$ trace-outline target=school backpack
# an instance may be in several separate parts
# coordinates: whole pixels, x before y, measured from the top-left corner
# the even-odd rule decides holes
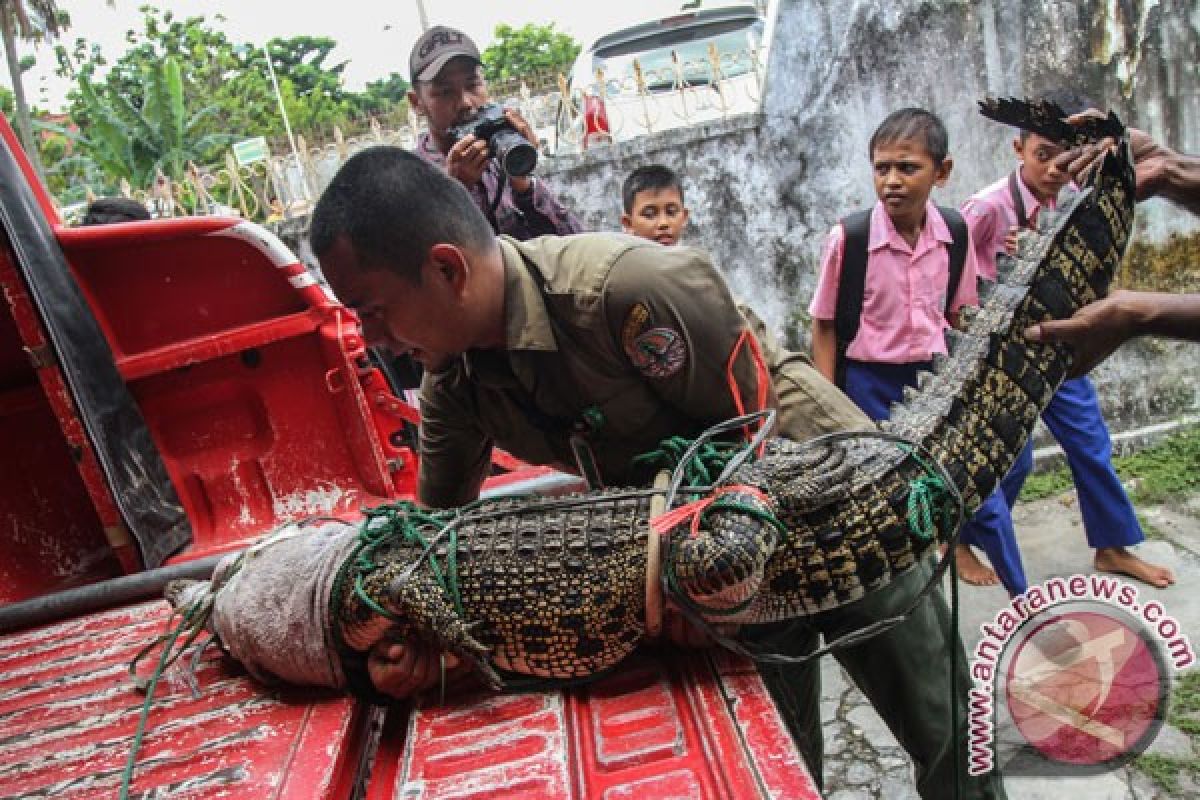
[[[844,234],[843,262],[836,303],[834,322],[837,346],[836,350],[835,383],[840,388],[845,388],[845,353],[859,331],[864,299],[871,209],[849,214],[841,220]],[[952,241],[949,247],[949,271],[945,307],[947,315],[961,279],[969,242],[969,235],[966,222],[958,211],[949,207],[937,206],[952,236]]]

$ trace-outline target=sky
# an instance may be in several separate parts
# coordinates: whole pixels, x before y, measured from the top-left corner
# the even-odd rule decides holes
[[[417,0],[323,0],[161,0],[155,5],[174,11],[177,17],[203,16],[215,27],[224,30],[233,42],[264,42],[273,36],[325,35],[339,43],[326,63],[348,62],[344,74],[347,89],[358,91],[369,81],[381,78],[394,71],[407,75],[407,56],[421,29]],[[569,33],[584,45],[595,37],[628,25],[677,12],[682,0],[512,0],[505,2],[474,0],[423,0],[430,25],[444,24],[464,30],[484,50],[497,24],[554,23],[557,30]],[[101,45],[111,61],[126,50],[125,32],[141,28],[141,15],[137,9],[147,0],[114,0],[112,8],[100,0],[59,0],[59,6],[69,12],[73,24],[62,39],[70,46],[79,36]],[[61,110],[70,84],[54,75],[55,61],[51,45],[23,45],[22,53],[36,56],[36,66],[24,76],[24,85],[31,104],[52,111]],[[9,85],[7,70],[0,68],[0,84]],[[218,14],[226,17],[224,22],[215,21]]]

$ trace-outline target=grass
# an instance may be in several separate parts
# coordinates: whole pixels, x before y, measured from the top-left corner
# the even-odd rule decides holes
[[[1200,737],[1200,670],[1193,670],[1182,675],[1172,693],[1171,704],[1171,722],[1178,728],[1193,737]]]
[[[1134,761],[1134,767],[1148,777],[1163,790],[1174,796],[1181,794],[1181,777],[1186,772],[1196,775],[1200,773],[1200,769],[1194,761],[1189,761],[1167,756],[1149,754],[1140,756]]]
[[[1167,722],[1190,737],[1194,748],[1200,745],[1200,671],[1194,670],[1181,675],[1172,692]],[[1200,759],[1187,759],[1155,754],[1139,756],[1134,762],[1134,767],[1143,773],[1171,795],[1178,795],[1182,792],[1181,778],[1186,772],[1195,778],[1200,778]]]
[[[1118,473],[1125,482],[1132,483],[1130,494],[1135,503],[1155,504],[1200,488],[1200,428],[1194,428],[1172,436],[1158,444],[1130,456],[1116,459],[1115,463]]]
[[[1139,240],[1130,245],[1118,273],[1117,284],[1123,288],[1166,292],[1195,291],[1200,282],[1200,232],[1185,235],[1172,234],[1165,243],[1157,244],[1147,244]]]
[[[1038,500],[1059,495],[1068,490],[1073,488],[1073,481],[1069,470],[1064,466],[1041,472],[1030,474],[1022,488],[1020,499],[1024,501]]]
[[[1120,477],[1126,484],[1131,498],[1135,504],[1157,504],[1200,488],[1200,426],[1172,436],[1153,446],[1128,456],[1119,456],[1114,459],[1114,465]],[[1074,487],[1071,476],[1066,466],[1030,475],[1021,493],[1021,500],[1036,500],[1058,495]]]

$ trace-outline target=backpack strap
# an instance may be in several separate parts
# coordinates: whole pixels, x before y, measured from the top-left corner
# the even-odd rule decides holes
[[[836,340],[835,384],[840,388],[845,388],[845,353],[859,331],[865,290],[871,211],[869,209],[848,215],[841,220],[844,238],[843,259],[835,309],[834,323]]]
[[[1017,220],[1018,228],[1024,229],[1029,227],[1029,221],[1018,182],[1016,169],[1009,175],[1008,182],[1008,186],[1014,210]]]
[[[944,311],[948,315],[950,311],[952,302],[960,285],[970,240],[968,227],[963,217],[957,210],[948,207],[938,206],[938,210],[942,216],[952,236],[952,240],[949,249],[949,269]]]

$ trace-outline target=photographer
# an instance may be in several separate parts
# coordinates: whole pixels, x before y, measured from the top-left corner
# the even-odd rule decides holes
[[[543,182],[531,175],[507,175],[495,157],[488,139],[454,130],[478,120],[480,110],[491,103],[482,72],[480,54],[473,41],[463,32],[437,25],[419,37],[410,54],[411,89],[407,95],[412,108],[427,118],[429,131],[420,136],[415,152],[427,161],[443,168],[450,176],[463,183],[496,232],[524,240],[547,234],[566,235],[583,230],[577,218],[558,201]],[[502,110],[509,127],[537,147],[537,138],[528,122],[514,109]]]

